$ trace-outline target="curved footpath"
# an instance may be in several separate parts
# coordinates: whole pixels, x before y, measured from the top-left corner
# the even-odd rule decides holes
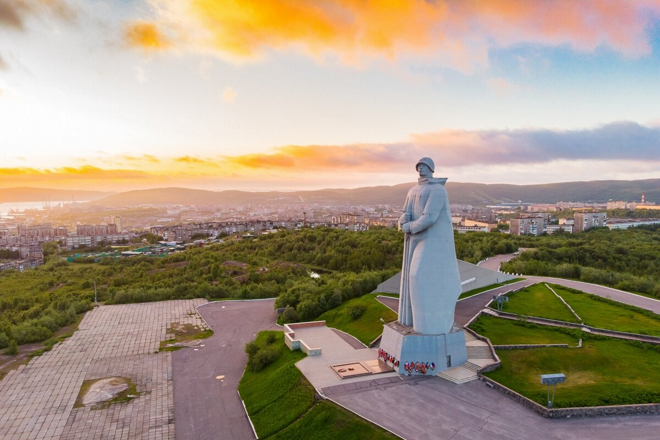
[[[181,439],[207,440],[226,439],[255,439],[237,391],[238,386],[247,362],[247,356],[244,352],[244,345],[255,338],[257,333],[263,330],[274,329],[282,330],[275,325],[276,317],[273,300],[237,302],[228,301],[211,303],[200,307],[197,310],[214,332],[213,336],[203,341],[204,346],[197,349],[185,348],[172,353],[172,365],[174,388],[174,411],[176,438]],[[222,380],[215,377],[224,376]]]

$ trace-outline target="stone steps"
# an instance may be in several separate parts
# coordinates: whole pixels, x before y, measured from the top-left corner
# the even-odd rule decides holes
[[[436,374],[436,376],[456,384],[460,384],[470,382],[478,378],[477,373],[471,369],[465,367],[465,363],[461,366],[455,367]]]
[[[481,367],[469,361],[466,361],[465,363],[461,365],[462,367],[477,373]]]
[[[489,347],[487,346],[468,346],[467,351],[468,359],[493,359],[493,357]]]
[[[483,309],[483,313],[486,314],[493,316],[499,317],[499,313],[496,311],[487,307]]]

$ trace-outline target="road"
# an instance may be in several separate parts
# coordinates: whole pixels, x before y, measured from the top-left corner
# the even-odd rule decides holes
[[[244,345],[254,339],[259,331],[270,329],[282,330],[275,325],[276,315],[274,308],[274,300],[243,302],[218,302],[199,307],[198,311],[214,332],[213,336],[203,342],[204,347],[199,347],[197,351],[192,348],[185,348],[172,353],[172,365],[174,388],[174,411],[176,434],[177,439],[196,440],[237,439],[254,439],[253,433],[237,393],[237,388],[248,358],[244,352]],[[221,381],[217,376],[225,376]]]

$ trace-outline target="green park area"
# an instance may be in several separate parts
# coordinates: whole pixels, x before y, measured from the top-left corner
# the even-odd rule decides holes
[[[620,303],[595,295],[589,294],[573,289],[557,285],[536,284],[508,295],[509,301],[502,306],[504,311],[524,316],[545,318],[571,322],[579,322],[566,306],[552,293],[551,288],[572,307],[585,324],[593,327],[611,330],[649,335],[660,336],[660,316],[647,310]]]
[[[477,320],[470,325],[470,329],[480,334],[489,338],[492,344],[499,345],[536,344],[542,345],[551,344],[568,344],[572,346],[577,346],[582,332],[580,329],[557,328],[530,323],[520,320],[509,320],[483,314]]]
[[[295,363],[306,356],[300,351],[290,351],[283,342],[283,333],[275,331],[263,331],[258,334],[256,340],[246,346],[249,358],[247,368],[239,386],[239,391],[259,438],[282,439],[332,439],[341,438],[345,440],[360,439],[392,439],[396,437],[332,403],[328,401],[321,401],[310,384],[296,367]]]
[[[563,373],[566,377],[566,382],[558,386],[554,404],[556,408],[568,407],[647,403],[660,403],[660,347],[641,343],[589,335],[584,339],[582,348],[546,348],[503,350],[496,351],[502,362],[501,368],[485,375],[545,406],[547,401],[546,387],[540,384],[540,375],[550,373]],[[545,331],[553,331],[557,333],[557,342],[564,336],[558,331],[550,328]],[[530,332],[535,330],[525,329]]]
[[[377,300],[377,296],[389,296],[398,298],[398,295],[375,293],[366,295],[348,301],[336,308],[330,310],[321,315],[317,320],[325,320],[328,327],[336,328],[350,334],[365,344],[368,345],[382,333],[383,329],[383,322],[390,322],[397,319],[397,314]]]
[[[546,285],[538,283],[525,288],[519,291],[508,294],[509,301],[503,304],[503,311],[513,313],[524,316],[533,316],[557,320],[572,322],[579,322],[575,316],[570,311],[552,292]]]
[[[569,344],[569,348],[498,349],[497,353],[502,362],[500,368],[485,375],[545,406],[547,402],[546,387],[540,384],[539,378],[541,374],[560,373],[566,374],[566,382],[558,386],[554,406],[558,408],[567,407],[651,403],[660,403],[660,346],[639,342],[593,335],[578,329],[538,325],[529,322],[524,318],[512,320],[482,314],[472,325],[471,329],[489,338],[494,345],[527,344]],[[660,318],[651,312],[557,285],[550,285],[576,312],[588,325],[620,331],[651,334],[660,334]],[[545,285],[537,284],[511,295],[505,310],[522,315],[571,321],[570,311]],[[581,349],[575,346],[580,337],[584,340]]]
[[[620,303],[598,296],[561,286],[553,285],[551,287],[568,303],[583,320],[585,324],[595,327],[600,328],[626,332],[660,336],[660,316],[650,311],[636,307]]]

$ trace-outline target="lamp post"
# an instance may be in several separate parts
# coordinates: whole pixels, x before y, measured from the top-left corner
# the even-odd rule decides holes
[[[94,296],[95,308],[99,307],[98,306],[97,295],[97,289],[96,282],[94,279]]]

